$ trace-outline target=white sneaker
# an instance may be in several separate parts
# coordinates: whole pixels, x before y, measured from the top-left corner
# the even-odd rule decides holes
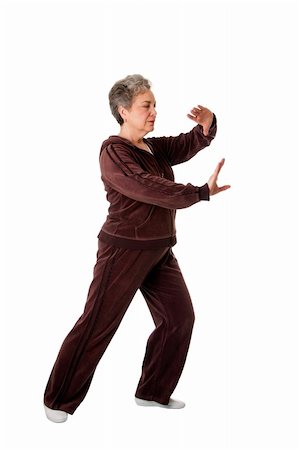
[[[48,408],[44,403],[45,412],[48,419],[53,422],[58,423],[65,422],[67,419],[68,415],[69,414],[65,412],[60,410],[55,410]]]
[[[180,409],[185,407],[185,403],[183,401],[177,400],[170,398],[169,402],[167,405],[159,403],[155,401],[151,401],[142,399],[135,397],[135,402],[140,406],[154,406],[171,409]]]

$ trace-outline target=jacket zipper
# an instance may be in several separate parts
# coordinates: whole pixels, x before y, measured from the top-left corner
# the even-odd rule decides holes
[[[158,171],[162,178],[164,178],[164,173],[161,169],[157,162],[155,157],[152,153],[145,150],[139,148],[139,150],[141,150],[145,152],[150,154],[154,159],[156,167],[157,167]],[[173,232],[173,226],[172,221],[173,223],[172,211],[173,210],[169,209],[170,219],[170,235],[172,238]]]
[[[173,210],[169,209],[170,219],[170,234],[171,238],[173,234],[173,220],[172,211]],[[161,169],[159,165],[156,160],[155,156],[150,152],[146,152],[149,153],[150,153],[153,158],[154,158],[156,167],[157,167],[159,172],[161,175],[162,179],[164,177],[164,173]],[[161,170],[162,173],[160,173],[160,170]],[[150,145],[149,147],[151,148]]]
[[[157,162],[155,157],[152,153],[138,147],[137,147],[138,149],[143,151],[151,155],[154,159],[155,164],[158,170],[159,174],[163,179],[164,177],[164,173],[161,169]]]

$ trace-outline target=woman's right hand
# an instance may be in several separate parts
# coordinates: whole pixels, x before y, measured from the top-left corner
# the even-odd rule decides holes
[[[212,176],[209,178],[208,183],[209,189],[210,191],[209,196],[214,195],[222,191],[229,189],[232,186],[228,185],[225,185],[221,187],[218,187],[217,184],[217,178],[220,171],[224,163],[225,159],[223,158],[217,165],[215,170]]]

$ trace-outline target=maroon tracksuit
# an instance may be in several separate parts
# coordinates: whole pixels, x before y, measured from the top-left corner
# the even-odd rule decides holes
[[[217,130],[217,123],[215,114],[208,136],[204,136],[202,126],[197,124],[189,133],[182,133],[176,137],[152,137],[145,139],[153,154],[135,146],[127,139],[114,135],[103,142],[99,159],[102,178],[110,205],[107,218],[98,235],[98,245],[97,258],[83,313],[63,342],[52,370],[45,390],[44,401],[46,406],[73,414],[86,395],[98,363],[112,338],[137,290],[141,291],[147,303],[156,328],[149,337],[142,366],[142,372],[135,395],[140,398],[166,404],[175,388],[182,372],[190,343],[194,320],[194,311],[189,293],[172,248],[176,243],[175,215],[177,209],[187,207],[202,200],[209,200],[209,188],[207,184],[200,187],[189,184],[175,183],[171,166],[187,161],[212,142]]]

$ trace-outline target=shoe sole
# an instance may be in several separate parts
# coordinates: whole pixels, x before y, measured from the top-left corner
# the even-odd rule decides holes
[[[184,402],[180,402],[175,405],[176,404],[171,404],[165,405],[155,401],[151,401],[140,399],[136,397],[135,396],[135,401],[137,405],[142,406],[156,407],[160,407],[168,409],[181,409],[185,407],[185,403]]]

